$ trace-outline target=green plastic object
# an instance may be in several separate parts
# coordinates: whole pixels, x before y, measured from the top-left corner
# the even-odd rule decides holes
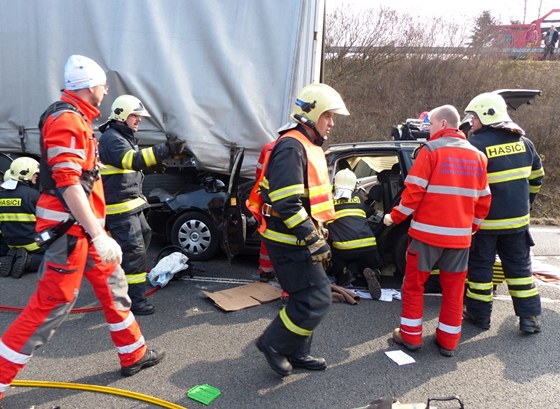
[[[197,385],[190,389],[187,393],[188,397],[205,405],[208,405],[218,397],[221,395],[221,391],[217,388],[207,384]]]

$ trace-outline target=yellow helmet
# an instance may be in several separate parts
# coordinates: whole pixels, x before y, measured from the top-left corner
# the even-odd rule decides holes
[[[11,164],[9,169],[7,173],[9,178],[18,181],[32,181],[32,176],[39,173],[39,163],[35,159],[28,157],[19,157],[14,160]]]
[[[339,93],[331,87],[325,84],[319,83],[315,83],[306,86],[300,92],[295,102],[295,106],[290,117],[300,123],[314,127],[322,113],[329,111],[343,115],[350,115]]]
[[[490,125],[502,122],[510,122],[512,121],[507,111],[507,105],[502,96],[496,93],[483,93],[473,98],[465,109],[465,113],[475,113],[483,125]]]
[[[108,120],[115,120],[125,122],[130,114],[140,115],[141,116],[150,117],[150,115],[142,103],[139,99],[131,95],[121,95],[115,99],[111,107],[111,113]]]

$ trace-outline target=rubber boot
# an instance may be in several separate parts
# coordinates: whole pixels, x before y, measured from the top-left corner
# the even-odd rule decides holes
[[[11,277],[18,279],[28,270],[30,264],[31,258],[27,251],[22,248],[18,248],[15,255],[14,260],[11,271]]]
[[[10,248],[5,256],[0,257],[0,277],[6,277],[10,276],[17,252],[18,249],[14,248]]]
[[[132,304],[131,311],[136,315],[150,315],[155,313],[155,307],[150,303],[148,301],[145,296],[146,288],[146,284],[144,281],[143,283],[129,284],[128,289],[128,294],[131,299]]]

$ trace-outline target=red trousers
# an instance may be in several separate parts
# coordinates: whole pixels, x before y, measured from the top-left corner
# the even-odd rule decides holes
[[[445,349],[456,350],[461,334],[464,288],[467,271],[468,255],[469,249],[451,249],[434,247],[412,239],[407,252],[407,259],[405,275],[402,290],[402,309],[400,321],[400,329],[403,340],[410,344],[418,346],[422,345],[424,285],[434,266],[438,266],[440,270],[440,282],[442,290],[442,299],[436,335],[439,344]]]
[[[260,275],[272,275],[274,274],[274,270],[265,245],[264,241],[261,241],[259,257],[259,269],[258,271]]]
[[[48,341],[69,314],[78,296],[83,276],[89,280],[102,307],[112,340],[117,349],[121,366],[130,366],[142,358],[147,348],[139,326],[130,310],[130,299],[127,294],[127,285],[123,270],[118,266],[103,264],[93,246],[88,244],[88,238],[65,235],[53,243],[47,250],[38,272],[38,283],[37,288],[24,309],[3,335],[0,341],[0,399],[18,373],[31,358],[34,351]]]

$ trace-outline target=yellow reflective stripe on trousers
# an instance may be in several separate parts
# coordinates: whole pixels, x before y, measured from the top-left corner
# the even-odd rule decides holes
[[[294,323],[291,320],[288,316],[285,307],[280,310],[279,316],[284,325],[289,331],[301,336],[307,336],[307,337],[312,335],[313,331],[302,328],[298,326]]]
[[[375,237],[369,237],[371,238],[366,238],[347,241],[341,242],[336,242],[338,241],[333,242],[333,247],[340,250],[349,250],[361,248],[365,247],[376,246],[376,241]]]
[[[146,280],[147,272],[142,272],[144,273],[134,274],[128,274],[126,275],[126,279],[128,284],[137,284],[145,282]]]
[[[531,285],[534,283],[533,276],[528,276],[530,277],[510,278],[506,278],[506,281],[508,285],[516,286]]]
[[[106,205],[106,215],[112,215],[119,214],[131,211],[136,209],[144,205],[145,205],[146,201],[142,198],[137,198],[120,203]]]
[[[491,293],[486,295],[474,293],[469,290],[471,289],[468,289],[466,295],[467,297],[472,299],[481,301],[486,302],[492,302],[493,298],[493,296]]]
[[[527,298],[537,296],[539,293],[537,287],[526,290],[511,290],[510,288],[509,292],[510,296],[518,298]]]
[[[479,290],[492,290],[493,286],[492,282],[484,283],[483,283],[468,281],[469,287],[469,288]]]

